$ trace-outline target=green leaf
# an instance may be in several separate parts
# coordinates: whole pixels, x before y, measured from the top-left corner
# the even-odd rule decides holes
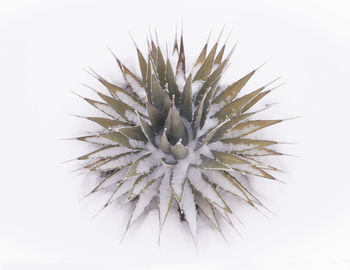
[[[144,135],[150,143],[151,143],[155,146],[156,146],[155,141],[155,137],[153,131],[152,126],[147,123],[147,122],[142,119],[138,113],[136,113],[140,124],[141,126],[142,131]]]
[[[232,128],[232,127],[253,115],[255,113],[246,113],[248,114],[244,114],[236,116],[232,118],[227,121],[221,126],[218,128],[208,143],[212,143],[219,140],[225,136]]]
[[[169,95],[166,93],[164,91],[159,84],[157,79],[155,75],[152,75],[152,96],[153,104],[152,104],[160,113],[161,111],[162,116],[165,117],[167,116],[170,106],[171,102],[169,98]]]
[[[255,91],[244,96],[240,98],[235,99],[234,101],[226,105],[214,115],[218,118],[221,120],[225,119],[241,112],[245,106],[257,96],[264,88],[265,87],[262,87]]]
[[[142,174],[145,174],[138,171],[138,167],[140,162],[141,161],[147,158],[151,155],[151,153],[147,153],[149,154],[146,154],[138,159],[132,163],[129,169],[125,178],[127,178]]]
[[[147,138],[143,134],[141,126],[138,126],[134,127],[120,128],[119,131],[128,137],[134,140],[140,141],[147,142]]]
[[[203,135],[199,138],[199,141],[195,149],[196,150],[197,150],[208,143],[220,128],[225,125],[228,121],[231,121],[228,119],[224,121],[223,121],[218,125],[210,131]]]
[[[164,126],[164,122],[165,122],[164,118],[161,114],[154,106],[147,102],[146,103],[146,107],[151,124],[153,129],[154,133],[158,134],[162,129]]]
[[[166,74],[166,81],[168,84],[168,88],[170,97],[171,99],[174,95],[175,97],[175,103],[178,107],[180,101],[181,93],[178,88],[175,78],[170,61],[171,60],[167,59]]]
[[[230,168],[223,164],[215,160],[210,158],[203,155],[201,155],[201,163],[198,165],[193,165],[193,167],[202,169],[213,170],[231,170]]]
[[[203,48],[201,52],[196,61],[195,65],[194,65],[195,67],[201,64],[203,64],[206,58],[206,54],[208,45],[208,43],[206,43]]]
[[[106,102],[107,102],[110,107],[122,117],[129,122],[131,122],[130,121],[127,116],[127,112],[134,113],[134,109],[128,105],[121,101],[110,97],[105,95],[101,93],[98,93],[99,96]]]
[[[107,150],[107,151],[111,149],[112,148],[119,147],[117,146],[109,145],[111,146],[105,146],[99,149],[82,156],[78,157],[77,160],[85,160],[91,158],[91,156],[95,155],[96,154],[101,153],[101,154]],[[108,156],[100,156],[97,158],[108,158],[106,157]],[[107,157],[113,157],[112,156],[111,154],[110,156]]]
[[[129,138],[123,134],[119,132],[112,132],[108,133],[100,134],[100,136],[107,139],[117,143],[120,145],[130,148],[134,148],[130,145]]]
[[[248,81],[254,74],[256,71],[257,70],[253,70],[253,71],[246,75],[245,76],[229,86],[214,99],[213,103],[216,104],[222,102],[220,101],[224,101],[226,103],[228,103],[232,101],[237,95],[245,85]]]
[[[184,77],[186,73],[185,57],[184,48],[183,38],[183,36],[181,33],[180,44],[180,49],[178,61],[177,65],[177,69],[176,73],[177,75],[180,71],[181,68],[183,75]]]
[[[185,118],[191,123],[192,119],[192,78],[191,74],[190,74],[187,79],[181,96],[180,115]]]
[[[255,149],[251,150],[243,151],[243,154],[246,156],[266,156],[279,155],[283,155],[283,154],[271,149],[263,148],[259,149]]]
[[[170,146],[171,154],[177,159],[183,159],[187,156],[189,152],[188,148],[184,146],[181,142],[181,138],[175,145],[176,146]]]
[[[87,119],[94,122],[98,124],[106,129],[112,129],[116,127],[125,126],[130,126],[130,123],[124,122],[117,120],[105,118],[99,117],[87,117]]]
[[[226,60],[221,64],[220,64],[218,68],[216,68],[214,72],[206,79],[203,85],[196,95],[195,104],[196,105],[198,105],[205,92],[207,92],[209,88],[213,88],[213,91],[215,91],[216,86],[218,83],[221,77],[223,70],[225,67],[228,61]],[[212,99],[212,95],[210,95],[210,99]]]
[[[188,137],[187,132],[178,111],[176,109],[174,105],[170,108],[165,124],[166,132],[166,134],[168,139],[171,145],[175,145],[181,138],[184,145],[187,145],[188,141]]]
[[[145,84],[147,75],[147,63],[145,59],[139,49],[137,49],[138,58],[139,62],[140,69],[142,76],[144,84]]]
[[[229,151],[233,148],[237,148],[236,149],[231,151],[232,152],[243,152],[249,150],[257,149],[276,144],[278,143],[274,141],[264,140],[242,139],[240,138],[229,138],[227,139],[222,139],[221,142],[228,145],[227,149],[231,149],[227,151]]]
[[[218,160],[222,163],[226,165],[239,164],[249,164],[249,162],[240,158],[239,158],[233,154],[211,150],[211,151],[217,160]]]
[[[282,122],[284,120],[252,120],[254,121],[249,121],[241,123],[235,126],[230,132],[231,135],[232,133],[233,138],[237,138],[242,137],[249,134],[257,131],[266,127]]]
[[[228,206],[221,196],[214,187],[203,174],[199,172],[195,178],[196,179],[194,179],[190,177],[189,180],[196,191],[198,192],[204,197],[212,203],[215,204],[226,211],[230,213],[232,213],[231,209]],[[192,170],[194,170],[193,167]]]
[[[163,134],[160,141],[160,147],[164,153],[170,154],[171,152],[170,148],[171,146],[167,138],[166,133],[166,129],[164,129]]]
[[[203,112],[203,109],[206,97],[208,93],[207,91],[202,98],[202,99],[194,114],[194,118],[192,124],[193,135],[193,139],[195,139],[197,135],[198,129],[199,129],[202,116]]]
[[[245,106],[244,107],[241,112],[243,113],[250,109],[253,106],[266,95],[270,92],[272,91],[270,90],[266,91],[260,93],[254,98]]]
[[[117,113],[112,109],[111,108],[108,104],[101,102],[86,98],[83,99],[88,102],[88,103],[96,108],[105,114],[115,119],[119,120],[124,119],[124,118]]]
[[[121,100],[126,96],[132,100],[132,101],[137,103],[138,104],[143,107],[145,107],[145,104],[138,99],[140,98],[137,98],[124,89],[118,86],[113,84],[102,78],[99,78],[99,81],[108,89],[112,96],[117,97]]]
[[[216,52],[218,44],[219,43],[215,43],[213,47],[209,53],[206,59],[203,64],[199,69],[194,77],[193,81],[202,80],[206,80],[210,73],[213,65],[214,59]]]
[[[217,55],[214,61],[214,65],[216,65],[221,64],[223,57],[223,56],[225,49],[225,45],[223,45],[221,49]]]
[[[166,85],[166,75],[165,77],[166,67],[165,62],[163,56],[161,52],[161,50],[158,46],[157,51],[157,63],[156,61],[157,67],[157,72],[159,81],[162,88],[164,89]]]

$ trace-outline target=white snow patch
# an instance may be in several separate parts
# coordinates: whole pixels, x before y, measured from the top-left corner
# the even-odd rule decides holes
[[[137,183],[136,182],[132,192],[135,195],[140,194],[151,182],[159,178],[163,175],[164,175],[164,171],[162,167],[159,167],[155,169],[150,173],[144,177],[139,181]]]
[[[198,80],[192,83],[192,94],[193,96],[200,90],[204,83],[202,80]]]
[[[117,120],[124,121],[124,119],[115,111],[107,104],[99,103],[95,103],[95,106],[100,110],[106,114],[112,117]]]
[[[170,205],[172,198],[172,192],[170,187],[170,183],[171,169],[167,168],[163,168],[164,173],[164,177],[161,181],[159,188],[159,199],[158,203],[159,213],[160,223],[160,227],[162,227],[165,221]]]
[[[194,194],[193,196],[192,190],[188,182],[185,185],[181,208],[184,211],[185,217],[189,225],[191,231],[194,238],[196,238],[197,226],[197,212],[194,199]]]
[[[224,208],[227,206],[223,203],[223,201],[216,191],[213,186],[204,179],[203,178],[200,170],[195,168],[191,167],[188,172],[189,180],[194,188],[203,196],[209,200],[215,203],[221,207]]]
[[[133,90],[142,101],[146,96],[146,92],[144,88],[140,86],[138,82],[133,79],[130,75],[126,75],[126,78],[130,85]]]
[[[219,120],[216,118],[212,118],[208,117],[205,122],[203,126],[199,131],[197,136],[200,137],[206,133],[210,130],[215,127],[219,124]]]
[[[157,155],[158,154],[151,154],[151,155],[140,160],[137,167],[136,172],[139,174],[141,174],[149,172],[151,169],[152,168],[161,164],[160,160]]]
[[[132,153],[123,155],[119,157],[112,159],[101,165],[96,168],[99,170],[109,170],[129,165],[134,161],[141,157],[142,156],[148,153],[149,152],[143,151],[142,151],[138,153]]]
[[[133,98],[126,94],[122,92],[118,91],[117,92],[116,94],[119,99],[128,105],[135,109],[142,114],[146,115],[147,113],[146,108],[140,105],[140,103],[136,102]]]
[[[130,177],[132,178],[128,178],[119,183],[119,184],[114,191],[113,194],[110,199],[110,202],[112,202],[117,199],[117,198],[130,191],[133,186],[136,179],[136,177]]]
[[[126,110],[124,116],[127,120],[136,124],[138,124],[138,118],[135,112],[134,111]]]
[[[142,213],[146,207],[157,193],[158,188],[159,184],[159,181],[156,181],[150,185],[145,191],[140,194],[138,201],[130,219],[128,227],[129,226],[131,226],[134,222]]]
[[[239,129],[235,128],[231,129],[224,137],[225,138],[237,138],[247,134],[254,131],[255,130],[259,128],[259,126],[254,124],[249,124],[244,127]]]

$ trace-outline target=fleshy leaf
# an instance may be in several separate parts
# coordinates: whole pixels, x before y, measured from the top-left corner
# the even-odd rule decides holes
[[[245,106],[257,96],[264,88],[265,87],[262,87],[255,91],[244,96],[240,98],[235,99],[234,101],[224,106],[221,110],[217,112],[215,116],[221,120],[222,120],[237,114],[241,112]]]
[[[105,118],[99,117],[87,117],[87,119],[94,122],[107,129],[111,129],[122,126],[130,126],[130,123],[125,122],[117,120]]]
[[[181,97],[180,114],[183,117],[187,119],[187,121],[191,123],[192,119],[192,78],[191,74],[190,74],[186,81]]]
[[[136,126],[134,127],[120,128],[119,130],[121,133],[134,140],[147,142],[147,138],[144,135],[140,126]]]
[[[222,164],[215,160],[210,158],[203,155],[201,155],[201,163],[197,165],[193,165],[193,167],[197,168],[211,170],[209,169],[216,170],[230,170],[230,168],[223,164]]]
[[[117,143],[121,145],[129,148],[133,148],[130,143],[129,140],[129,138],[123,134],[119,132],[112,132],[108,133],[100,134],[100,136],[107,139]]]
[[[236,126],[231,130],[229,134],[234,138],[238,138],[249,134],[257,131],[263,128],[282,122],[284,120],[255,120],[253,121],[249,121],[241,123]]]
[[[150,125],[140,117],[140,115],[136,112],[141,128],[142,131],[144,135],[150,143],[152,143],[155,147],[155,139],[154,134],[152,128],[152,126]]]
[[[219,103],[222,101],[224,101],[226,103],[228,103],[232,101],[237,95],[245,85],[248,81],[254,74],[257,71],[255,70],[254,70],[243,77],[234,83],[229,86],[224,90],[214,99],[213,103]]]
[[[221,142],[226,145],[225,147],[227,152],[243,152],[249,150],[257,149],[273,145],[278,143],[274,141],[264,140],[243,139],[239,138],[229,138],[227,139],[222,139]]]
[[[222,152],[214,151],[212,150],[213,155],[222,163],[227,165],[238,164],[249,164],[249,162],[240,158],[239,158],[233,154]]]
[[[206,80],[210,73],[212,68],[216,52],[218,44],[216,42],[206,58],[204,62],[199,69],[193,79],[193,81],[202,80]]]
[[[181,138],[184,145],[187,145],[188,139],[187,132],[178,111],[177,110],[174,105],[170,108],[165,124],[166,132],[166,133],[168,140],[171,145],[175,145]]]
[[[244,114],[236,116],[232,118],[217,129],[215,133],[209,141],[209,143],[212,143],[224,137],[234,126],[253,115],[255,113],[246,113],[248,114]]]
[[[181,140],[180,140],[174,145],[176,146],[170,146],[171,154],[177,159],[183,159],[187,156],[189,152],[188,148],[184,146],[181,142]]]
[[[146,103],[146,107],[148,114],[153,130],[156,134],[160,131],[161,131],[164,126],[164,123],[165,121],[163,117],[159,111],[153,106],[148,102]]]
[[[170,61],[171,60],[167,59],[166,74],[166,80],[168,84],[169,95],[171,99],[174,95],[175,97],[175,102],[177,106],[179,105],[179,101],[181,96],[181,93],[178,88],[175,78]]]

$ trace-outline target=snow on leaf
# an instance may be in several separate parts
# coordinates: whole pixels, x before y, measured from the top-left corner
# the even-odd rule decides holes
[[[204,197],[208,200],[222,208],[231,213],[232,212],[228,206],[222,198],[218,192],[208,180],[201,172],[201,171],[192,167],[191,169],[190,167],[188,174],[188,178],[192,186]]]
[[[238,157],[233,154],[228,153],[224,152],[220,152],[212,150],[213,155],[215,156],[217,160],[218,160],[222,163],[226,165],[239,164],[249,164],[249,162]]]
[[[246,156],[262,156],[279,155],[283,155],[283,154],[270,149],[264,148],[260,148],[262,149],[256,149],[245,151],[242,153]]]
[[[245,201],[246,201],[251,205],[253,206],[254,204],[246,193],[235,180],[237,180],[235,178],[226,172],[218,171],[210,171],[206,170],[208,171],[203,171],[203,173],[207,178],[210,182],[216,185],[226,191],[240,198]]]
[[[231,102],[237,95],[256,71],[257,70],[254,70],[243,77],[234,83],[229,86],[225,89],[214,99],[213,103],[216,104],[221,103],[219,102],[224,101],[227,103]]]
[[[107,206],[108,205],[112,203],[121,196],[130,191],[136,179],[136,177],[130,177],[132,178],[128,178],[121,181],[117,187],[116,187],[108,200],[105,205]]]
[[[196,203],[198,207],[204,214],[209,220],[217,229],[217,230],[221,231],[221,229],[216,218],[212,205],[200,195],[196,195],[198,196],[195,196]]]
[[[249,121],[242,123],[239,124],[233,128],[232,129],[227,135],[230,137],[237,138],[244,136],[257,131],[263,128],[282,122],[284,120],[256,120],[252,121]]]
[[[121,133],[134,140],[147,142],[147,138],[143,134],[141,126],[134,126],[136,127],[132,127],[120,128],[119,130]]]
[[[88,154],[81,156],[76,159],[81,160],[88,159],[101,158],[109,158],[123,153],[130,152],[130,149],[124,147],[118,146],[108,145],[110,146],[105,146]]]
[[[100,165],[92,169],[94,171],[106,171],[118,168],[132,164],[133,162],[141,156],[145,155],[145,151],[136,151],[134,152],[124,153],[110,159],[106,161]]]
[[[234,164],[230,165],[230,167],[237,171],[238,171],[254,175],[274,180],[275,178],[271,175],[266,172],[262,169],[257,167],[257,166],[249,164]]]
[[[131,216],[128,223],[127,228],[130,228],[135,221],[143,212],[146,207],[157,193],[157,190],[159,185],[159,181],[155,181],[145,189],[139,196],[138,200]]]
[[[230,170],[230,168],[223,164],[222,164],[215,160],[203,155],[201,155],[201,163],[197,165],[197,164],[192,166],[196,168],[211,170],[209,169],[216,170]]]
[[[188,222],[191,232],[195,240],[196,237],[197,227],[197,212],[195,203],[194,198],[194,194],[193,196],[192,190],[188,182],[185,183],[184,190],[183,199],[181,205],[181,209],[179,210],[184,212],[186,221]]]
[[[257,149],[276,144],[278,143],[274,141],[262,140],[258,140],[235,138],[230,138],[228,139],[223,139],[210,145],[210,148],[213,150],[231,152],[243,152],[249,150]]]
[[[128,199],[129,200],[133,199],[134,197],[138,195],[145,190],[149,186],[154,182],[162,178],[164,174],[163,170],[160,168],[155,168],[154,170],[144,175],[139,176],[136,180],[131,191],[130,192]]]
[[[171,206],[172,201],[174,196],[171,190],[170,185],[171,170],[169,169],[165,169],[165,174],[160,184],[158,194],[158,208],[159,212],[160,232],[166,220],[166,219]]]
[[[145,171],[145,166],[140,166],[140,162],[143,160],[148,158],[151,154],[152,153],[148,153],[146,154],[135,161],[134,161],[130,167],[126,176],[127,178],[130,177],[137,175],[138,175],[145,173],[150,171]],[[144,167],[142,169],[138,168],[140,167]],[[149,167],[148,169],[150,169]]]

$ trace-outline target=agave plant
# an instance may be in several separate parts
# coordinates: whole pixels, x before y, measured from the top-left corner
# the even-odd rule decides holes
[[[253,139],[245,136],[264,128],[278,123],[284,120],[251,120],[259,111],[252,111],[253,106],[272,90],[266,85],[244,96],[239,93],[256,71],[256,69],[228,86],[221,85],[220,80],[229,63],[233,49],[225,56],[226,43],[219,48],[219,39],[210,49],[207,41],[190,71],[186,65],[183,38],[181,33],[180,42],[176,38],[171,55],[163,53],[157,41],[150,38],[146,58],[135,44],[139,63],[140,73],[134,72],[115,57],[125,81],[122,85],[113,84],[95,73],[96,78],[108,89],[109,95],[96,91],[101,101],[83,98],[89,103],[104,113],[105,117],[86,117],[102,127],[103,131],[96,134],[77,138],[76,139],[99,145],[98,149],[77,159],[89,162],[84,168],[99,173],[101,180],[89,194],[108,188],[112,191],[104,208],[121,198],[135,205],[127,226],[127,230],[152,202],[156,202],[159,214],[160,232],[171,208],[179,210],[179,218],[188,223],[192,236],[196,235],[198,214],[203,215],[220,231],[220,219],[231,223],[232,206],[225,198],[232,196],[254,207],[261,204],[240,181],[241,175],[251,175],[271,179],[276,179],[268,172],[276,169],[261,162],[258,157],[282,154],[268,147],[277,144],[277,141]]]

